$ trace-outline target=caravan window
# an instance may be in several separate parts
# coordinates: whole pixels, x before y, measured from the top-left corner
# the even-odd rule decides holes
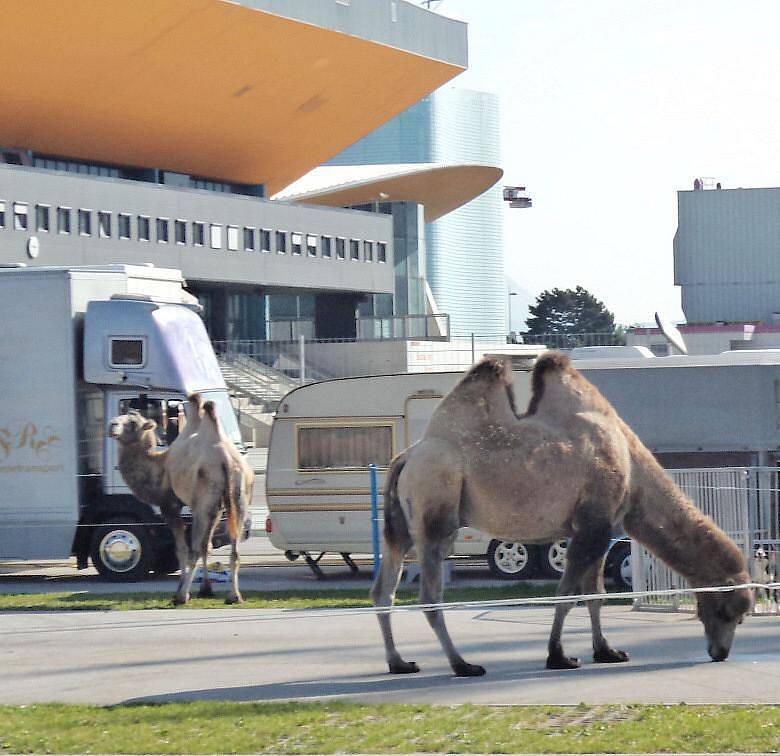
[[[298,467],[300,471],[347,470],[366,469],[371,462],[380,467],[387,467],[392,457],[393,449],[393,426],[389,423],[379,425],[324,425],[299,427],[297,431]]]

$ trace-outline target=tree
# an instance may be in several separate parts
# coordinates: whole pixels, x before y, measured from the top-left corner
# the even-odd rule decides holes
[[[615,325],[613,313],[606,309],[604,304],[580,285],[574,289],[559,289],[545,290],[536,298],[536,304],[529,307],[531,315],[526,321],[528,329],[527,337],[539,337],[546,335],[556,335],[562,337],[553,346],[568,347],[585,344],[586,340],[580,334],[605,334],[599,343],[622,343],[622,329]]]

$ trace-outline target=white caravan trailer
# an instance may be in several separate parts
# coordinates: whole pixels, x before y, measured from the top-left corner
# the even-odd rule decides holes
[[[411,373],[329,380],[300,387],[287,394],[280,404],[272,427],[267,464],[266,487],[269,516],[265,526],[273,545],[292,559],[303,556],[316,575],[322,575],[317,563],[324,553],[340,553],[351,568],[356,569],[350,555],[372,553],[372,538],[369,463],[378,465],[380,506],[385,474],[392,457],[420,438],[438,402],[460,379],[463,373],[443,372],[439,373]],[[454,549],[454,555],[486,558],[492,573],[503,578],[526,578],[541,574],[556,578],[563,570],[566,542],[537,545],[502,542],[471,528],[461,528]],[[527,406],[531,393],[530,368],[514,371],[514,389],[518,408]],[[615,549],[609,567],[619,558]]]
[[[177,568],[171,535],[156,509],[134,499],[119,472],[117,441],[106,437],[110,418],[134,408],[157,422],[160,445],[169,441],[178,405],[188,393],[196,391],[214,401],[226,432],[240,445],[239,433],[229,396],[194,297],[185,292],[180,271],[143,266],[111,265],[105,267],[0,269],[0,554],[0,561],[77,557],[78,568],[86,567],[89,557],[105,579],[132,580],[147,576],[151,570],[172,571]],[[225,541],[223,533],[217,533],[215,546]]]

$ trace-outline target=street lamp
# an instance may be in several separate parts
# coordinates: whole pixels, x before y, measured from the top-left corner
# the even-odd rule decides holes
[[[510,334],[512,331],[512,297],[517,295],[518,293],[508,289],[508,306],[509,328]]]

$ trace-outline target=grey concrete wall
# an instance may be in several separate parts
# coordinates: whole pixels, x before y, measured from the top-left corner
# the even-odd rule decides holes
[[[240,0],[242,5],[276,14],[411,52],[422,56],[465,67],[468,62],[467,39],[467,25],[463,22],[442,16],[405,0]]]
[[[780,188],[678,191],[678,227],[674,242],[675,284],[682,286],[682,306],[688,322],[700,322],[753,320],[770,321],[773,313],[780,309]]]
[[[112,263],[150,264],[181,269],[187,279],[216,282],[261,285],[265,287],[376,293],[393,293],[393,234],[391,217],[376,214],[278,202],[242,196],[76,174],[0,165],[0,200],[5,202],[5,227],[0,230],[0,264],[25,263],[29,265],[88,265]],[[243,251],[243,227],[272,231],[272,251],[268,253]],[[316,235],[318,242],[317,257],[308,257],[305,247],[301,256],[292,256],[290,232]],[[337,260],[335,238],[360,240],[360,261],[344,260]],[[378,263],[376,251],[372,263],[363,260],[363,239],[387,244],[387,263]],[[28,203],[28,231],[14,230],[13,202]],[[36,230],[35,225],[35,204],[50,205],[50,232]],[[92,236],[78,235],[77,209],[92,209]],[[71,207],[71,234],[58,233],[56,213],[58,206]],[[112,215],[112,237],[99,238],[97,211],[109,211]],[[132,239],[118,239],[117,213],[130,214]],[[155,219],[168,217],[170,241],[164,245],[156,241]],[[137,216],[149,216],[151,224],[151,242],[138,241]],[[192,221],[206,223],[206,244],[201,247],[192,245]],[[209,224],[222,225],[222,249],[210,249],[208,236]],[[173,223],[175,219],[187,220],[187,244],[176,244]],[[281,256],[274,248],[276,230],[288,231],[287,254]],[[227,225],[239,228],[239,251],[227,250]],[[323,258],[319,243],[322,235],[334,238],[331,259]],[[30,236],[38,237],[39,253],[35,259],[29,256],[27,247]]]

